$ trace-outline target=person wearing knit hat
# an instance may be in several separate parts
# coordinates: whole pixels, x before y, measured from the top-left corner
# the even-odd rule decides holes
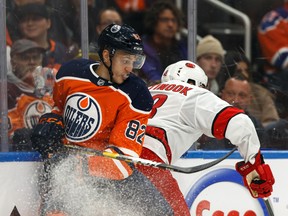
[[[220,41],[211,35],[208,35],[202,39],[199,43],[197,47],[197,49],[196,54],[197,58],[208,53],[212,53],[219,54],[223,59],[226,52],[225,50],[224,50]]]
[[[216,80],[216,78],[221,69],[222,64],[224,59],[224,56],[226,52],[223,48],[223,47],[220,41],[211,35],[207,35],[201,40],[199,42],[196,48],[196,51],[197,63],[205,72],[208,78],[208,86],[207,88],[214,93],[217,94],[219,93],[219,86]]]

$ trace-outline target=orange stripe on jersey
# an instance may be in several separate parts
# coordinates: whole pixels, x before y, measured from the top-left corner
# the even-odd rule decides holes
[[[225,138],[225,134],[227,126],[231,118],[240,113],[244,113],[244,111],[239,109],[235,107],[230,106],[225,108],[220,112],[218,113],[214,120],[212,127],[212,133],[217,139],[221,139]]]

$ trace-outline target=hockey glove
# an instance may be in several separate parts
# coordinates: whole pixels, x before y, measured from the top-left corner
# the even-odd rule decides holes
[[[30,138],[32,130],[33,129],[25,128],[15,129],[13,136],[12,137],[12,150],[15,151],[31,151],[31,142]]]
[[[61,141],[65,134],[63,120],[62,116],[52,113],[45,113],[39,120],[39,122],[35,127],[32,132],[31,136],[32,148],[40,153],[43,158],[47,158],[49,155],[54,153],[64,148],[64,146]]]
[[[254,198],[263,198],[268,197],[270,196],[273,189],[272,187],[275,181],[271,170],[269,165],[265,163],[262,155],[259,151],[256,155],[254,165],[249,162],[246,163],[243,161],[236,163],[236,170],[240,173],[243,178],[244,185],[249,189],[249,191]]]

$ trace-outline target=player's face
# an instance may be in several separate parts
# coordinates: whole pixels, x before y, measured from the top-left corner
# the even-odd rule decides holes
[[[133,66],[136,60],[136,56],[134,55],[129,54],[120,50],[117,50],[112,60],[113,82],[120,84],[124,82],[129,76],[133,69]]]

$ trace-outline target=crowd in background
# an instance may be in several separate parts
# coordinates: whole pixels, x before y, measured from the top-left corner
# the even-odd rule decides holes
[[[6,22],[8,98],[9,136],[11,144],[11,150],[30,150],[29,136],[33,127],[43,113],[50,112],[53,105],[51,87],[53,83],[53,77],[64,62],[76,58],[81,58],[80,0],[16,0],[7,2]],[[287,87],[288,79],[287,67],[288,63],[288,42],[283,38],[287,37],[285,30],[288,26],[285,19],[288,15],[288,3],[283,0],[283,6],[276,10],[263,15],[263,20],[258,24],[259,28],[253,30],[259,35],[257,42],[261,48],[261,64],[257,65],[254,61],[248,58],[242,48],[237,45],[233,48],[226,46],[214,35],[201,35],[202,39],[197,43],[196,54],[196,63],[202,67],[208,77],[208,89],[232,105],[244,110],[253,121],[263,148],[274,149],[288,149],[288,91]],[[147,86],[159,83],[164,69],[169,65],[180,60],[188,59],[187,35],[182,34],[181,28],[187,28],[186,13],[177,7],[174,0],[140,0],[136,1],[114,0],[102,1],[88,0],[89,58],[99,61],[97,39],[101,31],[108,25],[112,23],[121,24],[126,23],[135,28],[141,35],[143,41],[146,60],[141,70],[134,71],[139,76],[146,82]],[[233,148],[228,140],[218,140],[203,136],[193,146],[198,149],[222,149]]]

